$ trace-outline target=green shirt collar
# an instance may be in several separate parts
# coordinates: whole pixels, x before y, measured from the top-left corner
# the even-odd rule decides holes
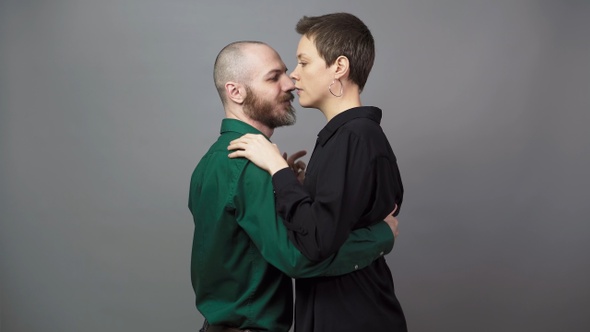
[[[236,132],[243,135],[249,133],[256,134],[260,134],[265,135],[257,129],[250,125],[240,120],[226,118],[222,120],[220,132],[222,134],[229,132]]]

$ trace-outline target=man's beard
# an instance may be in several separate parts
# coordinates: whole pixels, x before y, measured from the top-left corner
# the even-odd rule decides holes
[[[281,104],[288,101],[292,101],[294,97],[291,93],[287,93],[277,100],[271,101],[261,99],[254,93],[250,87],[246,86],[246,92],[247,94],[244,100],[243,105],[244,113],[252,119],[261,123],[272,129],[282,126],[285,126],[294,124],[296,120],[295,110],[290,104],[286,110],[285,110],[279,114],[275,114],[276,108]]]

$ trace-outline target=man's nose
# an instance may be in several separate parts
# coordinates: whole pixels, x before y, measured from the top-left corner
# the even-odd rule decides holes
[[[283,85],[283,89],[286,91],[291,91],[295,89],[295,86],[293,81],[288,77],[285,78]]]

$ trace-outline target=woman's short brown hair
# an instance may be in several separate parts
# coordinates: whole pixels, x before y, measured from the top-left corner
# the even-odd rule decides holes
[[[373,65],[375,56],[375,49],[373,36],[368,28],[360,19],[353,15],[348,13],[334,13],[325,15],[312,17],[305,16],[299,20],[296,26],[296,31],[300,34],[312,39],[319,54],[325,61],[327,66],[331,66],[341,54],[349,59],[350,69],[349,79],[357,85],[361,91],[363,89]]]

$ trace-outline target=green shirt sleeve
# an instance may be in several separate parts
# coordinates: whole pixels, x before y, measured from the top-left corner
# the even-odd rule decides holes
[[[288,237],[288,232],[281,219],[276,213],[273,187],[271,177],[264,171],[251,163],[247,163],[236,186],[236,194],[233,199],[236,210],[237,222],[249,236],[261,253],[265,260],[289,276],[295,278],[304,278],[322,276],[330,276],[346,274],[365,267],[378,258],[390,252],[393,246],[394,238],[389,226],[384,222],[352,232],[345,243],[341,246],[338,252],[321,262],[313,262],[307,259],[291,242]]]

